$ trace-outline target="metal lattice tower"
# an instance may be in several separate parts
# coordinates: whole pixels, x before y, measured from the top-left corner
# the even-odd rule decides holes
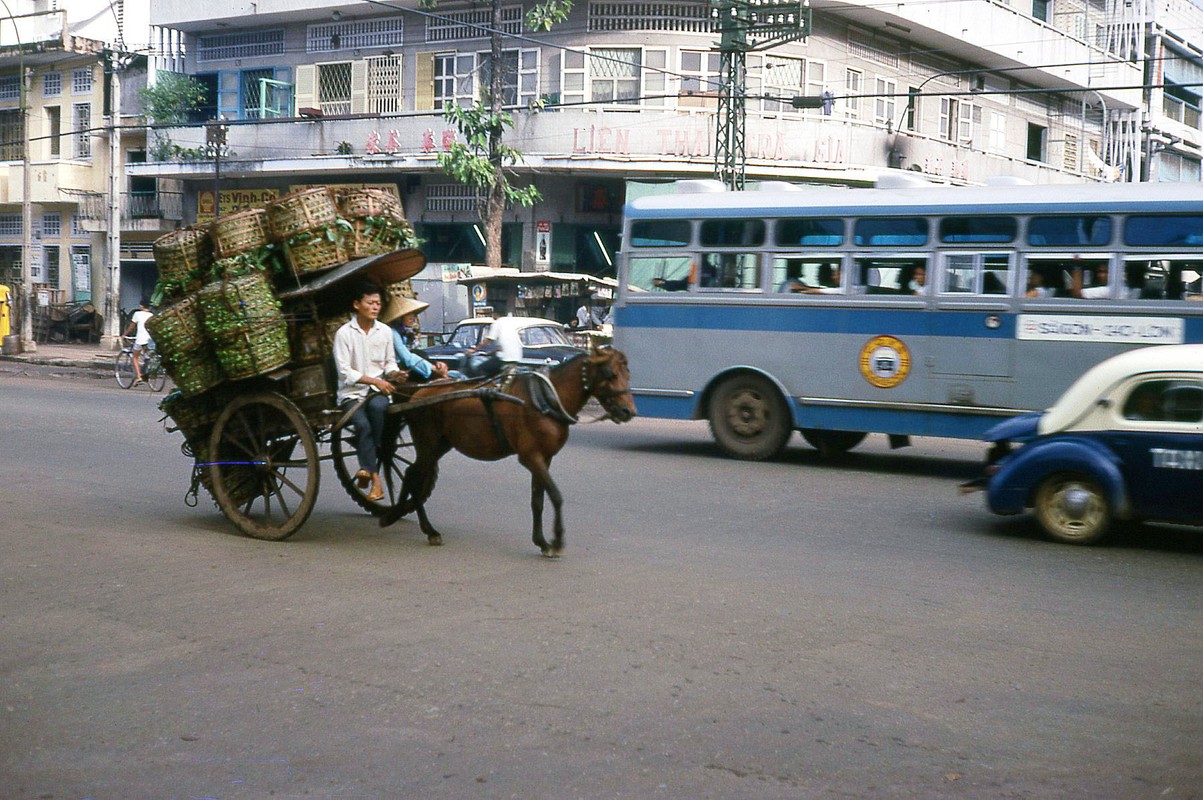
[[[720,32],[720,69],[715,150],[715,176],[732,189],[744,189],[746,174],[746,64],[748,51],[768,49],[784,42],[805,38],[810,35],[812,16],[809,0],[712,0],[711,16]]]

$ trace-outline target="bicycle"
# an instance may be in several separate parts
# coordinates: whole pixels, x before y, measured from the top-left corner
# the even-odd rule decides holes
[[[155,350],[152,342],[140,351],[142,355],[141,372],[143,380],[153,392],[163,391],[166,381],[166,374],[159,355]],[[117,384],[123,389],[130,389],[135,382],[133,341],[131,337],[122,336],[123,348],[115,359],[115,376]]]

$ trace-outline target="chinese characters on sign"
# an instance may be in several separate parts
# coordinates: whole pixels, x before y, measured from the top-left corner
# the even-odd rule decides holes
[[[403,150],[401,133],[396,128],[387,132],[387,137],[383,142],[380,132],[374,130],[370,132],[366,141],[364,150],[366,155],[377,155],[382,153],[393,154]],[[430,129],[426,129],[421,136],[421,152],[430,153],[435,151],[437,146],[444,150],[450,150],[455,141],[455,131],[451,129],[446,129],[439,134],[439,145],[436,146],[436,133]]]

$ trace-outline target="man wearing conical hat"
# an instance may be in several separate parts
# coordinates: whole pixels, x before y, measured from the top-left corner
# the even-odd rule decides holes
[[[395,354],[398,365],[424,380],[449,377],[449,371],[445,362],[430,362],[413,353],[409,348],[414,343],[419,329],[418,316],[429,304],[410,297],[393,295],[379,315],[380,321],[392,327]]]

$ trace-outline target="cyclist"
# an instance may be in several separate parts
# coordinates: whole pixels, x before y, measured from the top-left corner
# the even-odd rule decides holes
[[[144,297],[140,300],[138,309],[132,314],[130,322],[124,335],[128,337],[135,332],[133,348],[134,386],[144,381],[142,374],[142,365],[144,357],[143,350],[147,349],[150,343],[150,335],[145,323],[153,316],[148,298]]]

